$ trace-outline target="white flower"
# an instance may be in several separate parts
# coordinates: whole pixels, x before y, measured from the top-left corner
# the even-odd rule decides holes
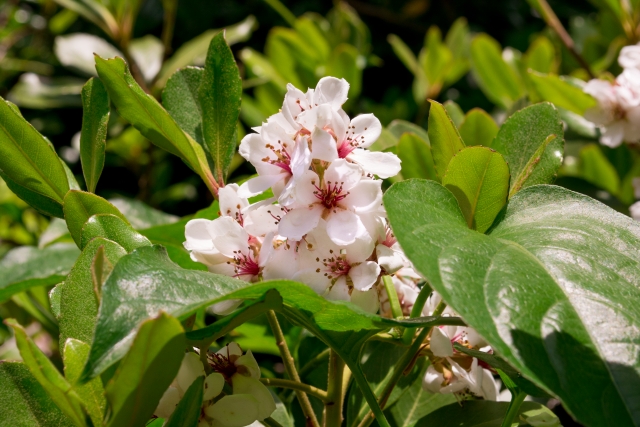
[[[292,128],[299,130],[303,128],[299,121],[305,121],[305,117],[300,117],[301,113],[306,113],[306,120],[310,120],[311,116],[308,112],[313,111],[315,108],[325,104],[333,111],[341,110],[342,105],[346,102],[349,88],[349,84],[346,80],[333,77],[323,77],[317,84],[315,89],[308,89],[306,94],[296,88],[291,84],[287,84],[287,91],[282,108],[282,115]]]
[[[376,247],[376,256],[378,264],[383,268],[386,274],[392,274],[404,267],[410,265],[399,245],[389,226],[387,224],[384,235],[379,237],[377,246]]]
[[[621,67],[625,69],[630,68],[635,68],[640,69],[640,45],[632,45],[630,46],[626,46],[621,49],[619,56],[618,61]]]
[[[478,359],[473,358],[470,368],[467,370],[463,368],[455,361],[447,356],[448,367],[443,364],[431,365],[427,368],[422,385],[424,389],[433,393],[459,393],[467,390],[475,396],[494,401],[497,400],[499,390],[497,382],[489,371],[479,366]]]
[[[381,181],[363,178],[359,167],[340,159],[331,163],[324,173],[322,180],[315,172],[310,170],[306,171],[297,184],[295,190],[295,203],[279,223],[279,234],[293,240],[300,240],[306,234],[316,227],[322,217],[327,221],[327,233],[334,243],[341,245],[347,245],[364,236],[371,240],[373,239],[365,225],[369,220],[365,217],[380,210],[382,196]]]
[[[640,201],[633,203],[629,208],[630,214],[633,219],[637,221],[640,221]]]

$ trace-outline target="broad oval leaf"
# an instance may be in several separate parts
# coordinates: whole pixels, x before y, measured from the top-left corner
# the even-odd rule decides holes
[[[20,185],[19,185],[8,177],[5,173],[0,170],[0,176],[5,182],[11,191],[17,195],[21,199],[27,203],[39,212],[45,215],[60,218],[64,218],[62,202],[59,202],[52,198],[45,196]]]
[[[12,107],[4,99],[0,98],[0,170],[14,183],[32,192],[52,200],[58,203],[62,203],[64,197],[69,189],[69,185],[66,173],[58,156],[50,143]],[[16,193],[21,197],[21,193]]]
[[[456,198],[469,227],[483,233],[489,228],[506,202],[509,188],[509,168],[502,155],[487,147],[467,147],[451,159],[442,183]]]
[[[449,116],[443,105],[436,102],[430,99],[430,107],[428,121],[428,132],[432,155],[435,168],[437,175],[440,179],[444,176],[450,161],[458,152],[466,147],[455,125]]]
[[[78,257],[79,251],[73,244],[59,243],[40,249],[36,247],[24,246],[13,249],[6,254],[0,261],[0,301],[6,300],[14,294],[36,286],[44,286],[56,284],[63,280],[68,273]]]
[[[198,91],[201,84],[204,72],[203,68],[193,67],[188,67],[179,70],[170,77],[162,94],[162,102],[164,107],[182,129],[186,132],[196,141],[201,144],[204,144],[202,110],[200,106],[200,101],[198,97]]]
[[[491,116],[483,110],[479,108],[472,108],[466,115],[459,129],[461,137],[467,146],[478,146],[480,145],[490,147],[499,130],[499,127]]]
[[[636,393],[640,388],[640,354],[638,350],[640,317],[640,224],[594,200],[559,187],[543,185],[526,188],[512,198],[487,235],[468,230],[452,194],[435,182],[414,180],[396,184],[387,191],[384,200],[394,233],[415,267],[457,312],[488,341],[499,354],[527,377],[562,399],[568,409],[586,425],[619,426],[637,425],[640,414]]]
[[[503,155],[509,166],[512,177],[510,187],[510,197],[523,188],[538,184],[549,184],[553,181],[562,162],[564,150],[563,127],[558,111],[552,104],[546,102],[527,107],[515,113],[504,122],[491,146]]]
[[[91,217],[85,224],[82,229],[82,242],[81,247],[84,248],[88,246],[91,241],[97,238],[103,238],[114,241],[128,252],[130,252],[137,248],[145,246],[150,246],[151,242],[141,234],[136,231],[127,223],[117,216],[108,214],[99,214]]]
[[[118,217],[128,224],[127,220],[121,212],[114,206],[106,200],[101,197],[91,193],[77,190],[70,190],[64,198],[64,210],[65,218],[69,232],[78,246],[82,248],[82,229],[85,224],[93,215],[100,214],[110,214]]]
[[[92,421],[95,426],[101,426],[106,405],[106,401],[104,395],[104,388],[101,379],[96,378],[85,384],[77,384],[81,372],[89,352],[90,346],[84,342],[74,339],[68,339],[64,344],[63,348],[64,368],[64,373],[67,380],[83,402]]]
[[[85,85],[82,90],[83,116],[80,143],[80,157],[83,173],[88,191],[94,193],[98,181],[104,167],[106,143],[107,129],[110,114],[109,99],[106,89],[100,80],[92,77]]]
[[[568,82],[562,77],[551,74],[544,74],[529,70],[529,77],[536,91],[541,96],[543,100],[548,101],[554,104],[558,107],[566,109],[580,115],[584,115],[585,111],[597,105],[596,99],[590,95],[586,93],[580,88]]]
[[[401,172],[404,179],[417,178],[422,178],[436,180],[438,179],[436,173],[429,143],[414,133],[405,132],[400,138],[397,146],[396,153],[401,160],[401,164],[402,168]]]
[[[224,32],[220,32],[210,43],[198,95],[202,111],[203,123],[202,129],[204,138],[205,149],[213,166],[213,174],[219,184],[224,183],[232,160],[236,150],[236,137],[237,123],[240,111],[242,88],[242,83],[233,54],[226,42],[224,36]]]

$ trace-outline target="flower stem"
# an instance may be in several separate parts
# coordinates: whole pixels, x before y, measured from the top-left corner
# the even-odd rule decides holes
[[[429,334],[433,327],[429,328],[423,328],[414,341],[408,350],[404,353],[402,357],[394,367],[392,376],[386,385],[378,399],[379,407],[383,410],[393,390],[403,374],[413,363],[425,339]],[[372,423],[375,418],[374,412],[369,412],[357,427],[367,427]],[[434,311],[432,316],[440,316],[446,307],[446,303],[442,300]]]
[[[277,319],[276,314],[272,309],[266,312],[267,318],[273,333],[282,358],[288,377],[295,382],[301,383],[299,374],[296,369],[294,360],[289,350],[282,330]],[[307,425],[310,425],[314,427],[320,427],[308,397],[306,393],[296,389],[296,395],[306,419]]]
[[[274,387],[278,387],[287,389],[298,390],[315,397],[324,402],[328,402],[328,395],[326,391],[304,383],[285,379],[271,378],[261,378],[260,380],[264,385]]]
[[[383,282],[388,298],[392,314],[394,318],[402,318],[403,314],[397,294],[396,289],[393,283],[391,276],[385,274],[382,278]]]
[[[522,403],[527,395],[525,392],[519,391],[512,398],[510,403],[506,414],[502,422],[501,427],[511,427],[518,412]]]
[[[425,304],[432,292],[431,288],[427,282],[425,282],[418,295],[415,301],[411,311],[410,316],[412,318],[420,317],[423,311]],[[409,345],[412,339],[415,335],[415,328],[408,328],[404,330],[403,339],[403,344]]]
[[[331,350],[329,358],[328,381],[328,387],[327,392],[328,398],[325,404],[324,419],[323,426],[326,427],[340,426],[342,424],[344,391],[343,388],[343,378],[345,367],[345,362],[337,355],[335,351]]]

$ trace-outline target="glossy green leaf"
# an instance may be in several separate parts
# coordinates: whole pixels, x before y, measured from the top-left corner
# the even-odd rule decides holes
[[[100,80],[92,77],[85,85],[82,90],[83,116],[82,127],[80,141],[80,157],[84,178],[89,192],[94,193],[98,181],[104,167],[106,143],[107,129],[109,120],[110,110],[109,98],[106,89]]]
[[[0,365],[0,405],[2,412],[0,423],[3,427],[70,427],[74,425],[60,410],[48,395],[44,388],[37,381],[26,366],[22,363],[3,361]]]
[[[483,147],[467,147],[452,158],[441,182],[456,198],[469,227],[483,233],[489,228],[504,205],[506,201],[509,189],[509,167],[501,155],[489,148]]]
[[[401,160],[401,171],[403,179],[418,178],[423,178],[427,179],[438,180],[430,148],[429,143],[413,133],[404,133],[400,138],[397,146],[396,153]]]
[[[606,190],[612,195],[617,195],[620,189],[620,178],[615,168],[604,154],[598,144],[588,144],[580,150],[579,163],[580,177],[602,189]]]
[[[151,227],[167,225],[175,223],[179,220],[179,217],[164,212],[151,207],[140,200],[119,197],[110,199],[109,202],[117,208],[126,218],[133,228],[138,229],[143,229]]]
[[[83,403],[92,421],[94,426],[101,426],[106,405],[106,401],[104,395],[104,390],[102,382],[100,378],[96,378],[85,384],[77,384],[81,372],[89,352],[90,346],[84,342],[74,339],[68,339],[63,345],[64,373],[66,378]]]
[[[171,117],[153,97],[145,93],[134,80],[122,58],[106,60],[96,56],[96,69],[109,94],[111,100],[117,108],[120,115],[129,122],[144,136],[161,148],[183,159],[204,181],[211,190],[214,186],[213,178],[207,164],[205,153],[201,146],[183,131]]]
[[[73,244],[57,243],[42,249],[29,246],[23,246],[12,249],[0,260],[0,301],[4,301],[16,293],[38,286],[46,286],[56,284],[63,280],[73,265],[79,254],[78,250]]]
[[[491,101],[506,109],[510,107],[513,103],[524,95],[523,89],[516,73],[502,58],[502,51],[498,42],[485,33],[475,36],[471,43],[471,57],[472,69],[481,89]]]
[[[93,215],[100,214],[110,214],[118,217],[128,224],[127,220],[121,212],[114,206],[106,200],[94,194],[82,191],[72,190],[67,193],[64,199],[64,211],[66,223],[70,233],[77,245],[81,248],[82,238],[82,229],[85,224]]]
[[[635,392],[640,388],[640,359],[636,350],[639,337],[635,325],[640,324],[640,256],[636,249],[640,244],[640,224],[592,199],[559,187],[542,185],[525,188],[511,199],[486,236],[468,229],[453,195],[435,182],[414,180],[395,184],[385,194],[384,201],[394,233],[415,267],[457,312],[484,337],[496,352],[524,375],[546,390],[558,396],[575,416],[585,424],[609,426],[631,426],[640,415]]]
[[[114,376],[105,387],[107,399],[110,405],[111,415],[107,422],[107,426],[115,427],[136,426],[143,426],[152,415],[161,397],[175,377],[182,361],[185,347],[184,331],[179,321],[161,312],[157,317],[147,320],[142,323],[129,351],[120,364]]]
[[[481,145],[486,147],[490,147],[499,130],[499,127],[491,116],[483,110],[479,108],[474,108],[467,113],[459,129],[460,135],[467,146],[477,146]]]
[[[463,427],[501,427],[505,414],[510,403],[504,402],[484,401],[465,401],[464,404],[454,403],[450,404],[439,409],[420,419],[415,425],[415,427],[420,427],[443,426],[447,425]],[[548,427],[560,427],[559,421],[553,412],[540,403],[532,402],[523,402],[517,414],[511,427],[530,427],[537,424],[529,424],[525,420],[531,414],[544,414],[545,418],[550,423],[537,425]]]
[[[435,101],[431,100],[428,121],[428,132],[434,164],[437,176],[441,179],[444,176],[450,161],[458,152],[466,147],[456,127],[443,106]]]
[[[201,144],[204,143],[202,110],[198,96],[198,91],[201,84],[204,73],[203,68],[191,67],[187,67],[176,72],[169,79],[162,94],[162,102],[164,107],[183,130],[189,134],[194,140]]]
[[[29,123],[4,100],[0,98],[0,170],[14,183],[34,193],[60,203],[69,189],[69,185],[65,171],[51,144]],[[24,201],[34,202],[34,199]]]
[[[391,122],[386,129],[390,133],[397,139],[400,139],[404,133],[413,133],[428,143],[429,141],[428,132],[423,128],[413,123],[406,121],[407,120],[396,119]]]
[[[541,73],[551,73],[556,72],[557,65],[555,48],[552,42],[544,35],[539,36],[532,42],[524,56],[524,63],[527,69],[530,70]]]
[[[226,42],[223,33],[219,33],[212,40],[207,55],[204,72],[198,93],[203,117],[203,124],[202,128],[205,144],[205,149],[213,165],[213,174],[219,183],[224,183],[231,163],[236,150],[236,132],[241,103],[242,83],[233,54]]]
[[[12,319],[8,319],[4,322],[13,328],[17,345],[24,363],[29,369],[34,378],[37,380],[60,410],[77,426],[82,427],[86,425],[85,419],[87,415],[82,407],[80,398],[67,381],[48,358],[42,352],[31,339],[27,334],[22,326]]]
[[[60,218],[64,218],[62,203],[51,198],[40,194],[18,184],[9,178],[5,173],[0,170],[0,176],[5,182],[11,191],[17,195],[21,199],[27,203],[39,212],[45,215]]]
[[[93,262],[99,249],[102,247],[104,255],[114,265],[126,252],[122,247],[114,242],[101,238],[95,238],[83,250],[65,281],[56,287],[58,293],[61,316],[59,317],[60,335],[60,347],[63,348],[68,338],[73,338],[86,343],[92,343],[95,325],[98,312],[99,302],[94,289],[91,270]]]
[[[491,146],[503,155],[509,166],[512,177],[510,187],[510,197],[521,189],[532,185],[552,183],[562,162],[564,150],[563,126],[556,108],[549,103],[540,103],[525,108],[517,112],[507,119],[500,129]]]
[[[198,310],[221,301],[231,299],[259,299],[270,289],[276,289],[283,298],[283,313],[292,320],[312,329],[336,347],[361,340],[381,330],[396,326],[412,326],[429,325],[436,321],[459,323],[459,318],[420,318],[401,320],[386,319],[363,311],[348,303],[327,301],[306,285],[288,281],[274,281],[252,284],[228,277],[201,271],[184,270],[169,260],[163,247],[154,246],[140,248],[120,259],[102,289],[102,303],[90,356],[83,375],[87,379],[99,374],[122,357],[129,346],[137,325],[152,314],[163,310],[180,319],[184,319]],[[130,286],[138,281],[145,286]]]
[[[176,407],[164,426],[165,427],[197,427],[201,413],[204,389],[204,376],[200,376],[190,385]]]
[[[585,111],[597,105],[596,99],[586,93],[580,88],[566,81],[563,77],[551,74],[544,74],[533,71],[529,71],[529,76],[536,90],[543,100],[553,103],[558,107],[566,109],[580,115],[584,115]]]
[[[456,402],[456,397],[452,394],[431,393],[423,389],[422,384],[428,363],[424,363],[423,368],[411,384],[393,406],[390,406],[390,417],[394,422],[394,427],[414,427],[421,418],[443,406]]]
[[[54,77],[43,77],[34,73],[24,73],[19,79],[17,83],[13,86],[7,95],[7,100],[14,103],[21,108],[38,109],[51,109],[69,107],[78,107],[82,106],[80,93],[85,80],[80,78],[68,76]],[[7,59],[11,62],[11,58],[5,58],[5,64]]]
[[[145,237],[136,231],[119,217],[114,215],[106,214],[99,214],[91,217],[82,228],[82,240],[81,247],[85,249],[93,239],[99,238],[103,238],[114,241],[128,252],[130,252],[137,248],[145,246],[150,246],[151,242]]]

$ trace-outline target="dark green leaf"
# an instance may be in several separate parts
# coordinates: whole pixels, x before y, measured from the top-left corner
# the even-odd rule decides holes
[[[9,362],[2,361],[0,365],[0,405],[2,412],[0,423],[3,427],[70,427],[74,425],[59,409],[23,363]]]
[[[72,389],[70,385],[53,364],[42,352],[35,344],[20,325],[14,319],[9,319],[4,322],[13,328],[15,335],[17,347],[24,362],[33,376],[44,389],[57,406],[77,427],[86,426],[85,420],[87,415],[82,407],[80,398]]]
[[[69,338],[63,346],[64,370],[65,376],[83,403],[92,421],[94,426],[101,426],[106,405],[106,401],[104,395],[104,390],[102,382],[100,378],[96,378],[85,384],[76,384],[78,380],[89,352],[90,346],[81,341]]]
[[[221,32],[212,39],[207,55],[204,72],[198,94],[203,116],[203,133],[205,144],[205,148],[213,164],[213,174],[219,183],[224,182],[236,149],[236,132],[241,103],[242,83],[234,57]]]
[[[176,72],[170,77],[162,94],[162,103],[165,108],[182,129],[186,132],[196,141],[201,144],[204,144],[202,111],[198,97],[198,90],[201,84],[204,73],[203,68],[191,67],[187,67]]]
[[[529,76],[536,90],[543,100],[551,102],[557,106],[568,110],[580,115],[584,115],[585,111],[597,105],[596,99],[586,93],[580,88],[566,81],[561,77],[551,74],[544,74],[533,71],[529,71]]]
[[[491,116],[483,110],[479,108],[474,108],[467,113],[459,129],[461,137],[467,146],[478,146],[480,145],[490,147],[494,139],[498,132],[499,128]]]
[[[25,188],[29,191],[48,198],[58,203],[62,203],[64,197],[69,189],[69,185],[65,171],[51,144],[30,124],[4,100],[0,97],[0,170],[15,184]],[[34,198],[24,201],[33,202]]]
[[[60,347],[64,348],[67,338],[73,338],[86,343],[92,342],[99,304],[94,289],[91,268],[97,252],[102,246],[104,255],[114,265],[126,252],[122,247],[112,241],[101,238],[95,238],[83,250],[65,281],[56,287],[59,297],[60,311],[62,315],[59,317],[60,335]]]
[[[402,168],[401,172],[404,179],[417,178],[422,178],[436,180],[438,179],[436,173],[429,143],[413,133],[407,133],[402,135],[398,143],[396,153],[401,160],[401,164]]]
[[[28,289],[32,287],[52,285],[62,281],[73,265],[79,254],[78,249],[72,244],[59,243],[40,249],[29,246],[24,246],[12,249],[0,261],[0,301],[6,300],[14,294]]]
[[[640,363],[633,343],[639,339],[636,325],[640,324],[640,255],[636,249],[640,244],[640,224],[594,200],[559,187],[543,185],[526,188],[512,197],[487,236],[468,229],[452,194],[435,182],[413,180],[396,184],[387,191],[384,200],[394,233],[415,267],[457,312],[486,339],[496,352],[527,378],[561,398],[568,409],[586,425],[631,426],[640,415],[635,392],[640,388]]]
[[[170,417],[164,427],[197,427],[201,413],[202,407],[204,383],[204,376],[200,376],[190,385],[181,399]]]
[[[112,415],[108,420],[107,425],[112,427],[143,426],[152,415],[157,406],[160,399],[178,372],[184,353],[185,345],[184,332],[179,321],[161,312],[158,316],[142,323],[129,351],[120,364],[114,376],[106,386],[106,395],[110,405]]]
[[[130,252],[137,248],[145,246],[150,246],[151,242],[145,237],[139,233],[117,216],[106,214],[99,214],[91,217],[82,228],[82,242],[81,247],[84,248],[94,239],[99,238],[103,238],[114,241],[128,252]]]
[[[469,227],[483,233],[489,228],[504,205],[506,201],[509,189],[509,168],[502,155],[486,147],[468,147],[457,153],[451,160],[441,183],[456,196],[456,198]]]
[[[450,118],[443,106],[435,101],[430,101],[430,106],[428,122],[428,132],[434,164],[437,175],[440,179],[444,176],[450,161],[456,153],[465,148],[465,145],[460,136],[456,127]]]
[[[491,146],[503,155],[509,166],[512,178],[510,186],[510,197],[518,191],[526,187],[538,184],[547,184],[553,181],[562,162],[564,150],[563,126],[556,109],[551,103],[540,103],[525,108],[515,113],[503,124]]]
[[[19,198],[23,200],[42,214],[60,218],[64,218],[62,203],[51,198],[40,194],[18,184],[10,179],[5,173],[0,170],[0,175],[12,192],[16,194]]]
[[[127,220],[118,209],[106,200],[94,194],[76,190],[70,190],[64,198],[64,209],[65,219],[70,233],[77,245],[81,248],[82,238],[82,229],[85,224],[93,215],[100,214],[107,214],[114,215],[120,218],[128,224]]]
[[[446,426],[467,427],[501,427],[505,414],[510,403],[504,402],[482,401],[466,401],[462,403],[453,403],[443,407],[431,413],[417,422],[416,427]],[[522,427],[534,425],[553,427],[560,427],[559,421],[555,415],[547,408],[542,404],[534,402],[523,402],[511,427]],[[539,415],[542,414],[549,422],[545,424],[529,424],[524,420],[533,414]]]
[[[140,229],[171,224],[177,222],[179,218],[175,216],[150,207],[140,200],[124,198],[114,198],[109,200],[126,218],[133,228]]]
[[[85,85],[82,90],[83,116],[80,144],[80,156],[83,172],[88,192],[94,193],[98,181],[104,167],[107,129],[110,112],[109,98],[106,89],[100,80],[92,77]]]

